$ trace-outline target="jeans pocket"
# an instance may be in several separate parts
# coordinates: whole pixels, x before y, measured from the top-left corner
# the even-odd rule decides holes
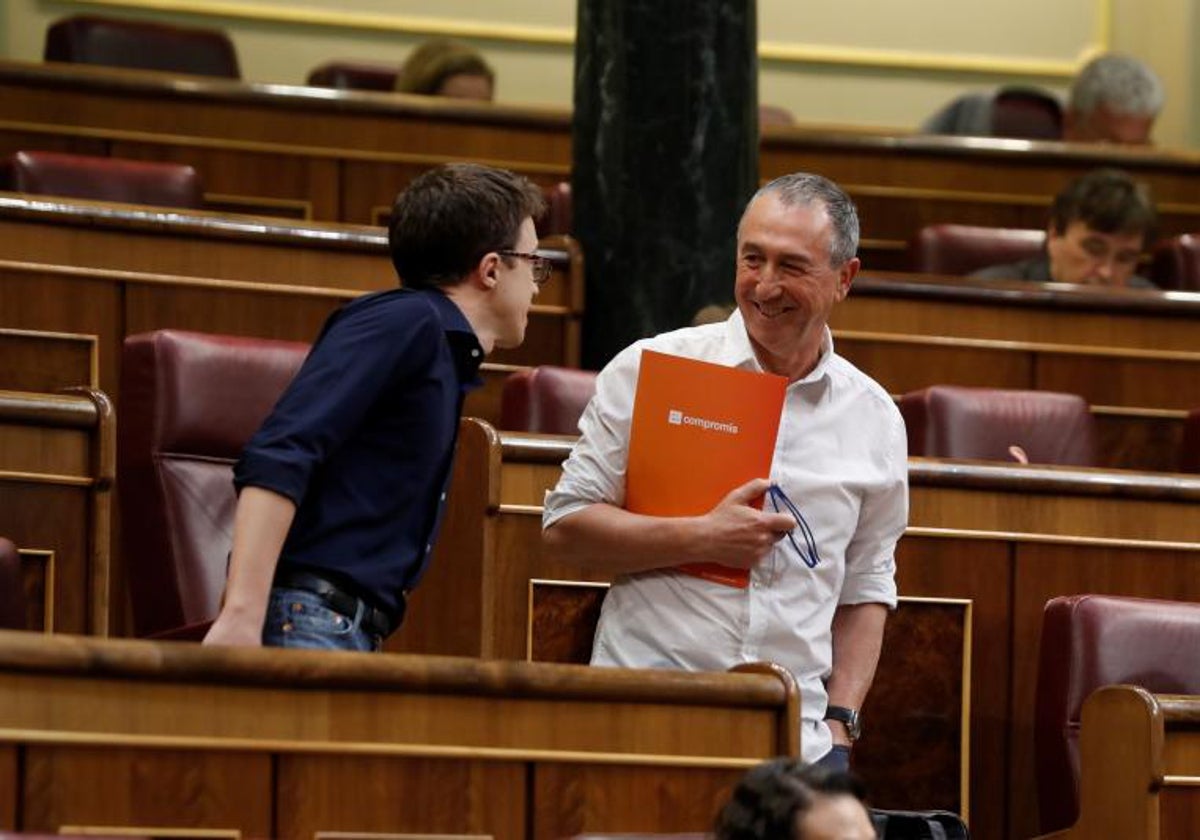
[[[305,599],[288,601],[285,605],[285,613],[283,625],[284,632],[313,633],[325,636],[342,636],[351,634],[355,628],[353,619],[331,609],[322,603]]]

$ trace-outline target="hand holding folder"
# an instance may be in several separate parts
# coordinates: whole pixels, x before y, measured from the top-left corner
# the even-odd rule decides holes
[[[661,516],[720,515],[719,505],[759,505],[768,485],[765,480],[751,489],[746,483],[769,476],[787,384],[786,378],[645,350],[642,355],[633,414],[626,485],[626,508],[632,512]],[[723,584],[744,588],[749,584],[749,570],[712,563],[690,563],[679,567],[681,571]],[[772,523],[757,512],[759,526]]]

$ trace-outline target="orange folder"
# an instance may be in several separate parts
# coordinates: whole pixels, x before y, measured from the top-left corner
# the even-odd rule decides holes
[[[754,478],[768,478],[787,386],[787,378],[646,350],[642,354],[633,412],[626,483],[626,508],[632,512],[660,516],[687,516],[707,513],[733,489]],[[678,567],[681,571],[726,585],[745,588],[749,581],[749,571],[710,563],[693,563]]]

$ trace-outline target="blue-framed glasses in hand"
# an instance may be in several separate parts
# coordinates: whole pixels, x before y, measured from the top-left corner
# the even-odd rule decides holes
[[[787,538],[797,553],[808,568],[813,568],[821,562],[813,533],[806,520],[798,508],[788,497],[779,485],[772,483],[769,487],[767,493],[775,512],[781,512],[781,508],[793,516],[796,522],[796,528],[787,533]],[[804,549],[797,542],[795,536],[795,530],[799,530],[804,543]]]

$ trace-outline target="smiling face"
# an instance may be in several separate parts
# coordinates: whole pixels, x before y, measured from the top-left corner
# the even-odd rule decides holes
[[[540,288],[534,281],[535,266],[530,260],[517,257],[500,257],[495,268],[497,283],[491,303],[496,329],[495,346],[502,348],[518,347],[523,341],[533,300]],[[527,253],[533,252],[537,248],[538,242],[534,222],[527,217],[521,224],[515,245],[512,250]]]
[[[785,205],[776,194],[766,193],[756,198],[746,210],[739,228],[735,296],[756,354],[764,369],[796,380],[807,374],[816,364],[825,327],[834,304],[844,299],[860,264],[856,257],[838,266],[830,266],[832,227],[824,205],[818,201],[796,206]]]

